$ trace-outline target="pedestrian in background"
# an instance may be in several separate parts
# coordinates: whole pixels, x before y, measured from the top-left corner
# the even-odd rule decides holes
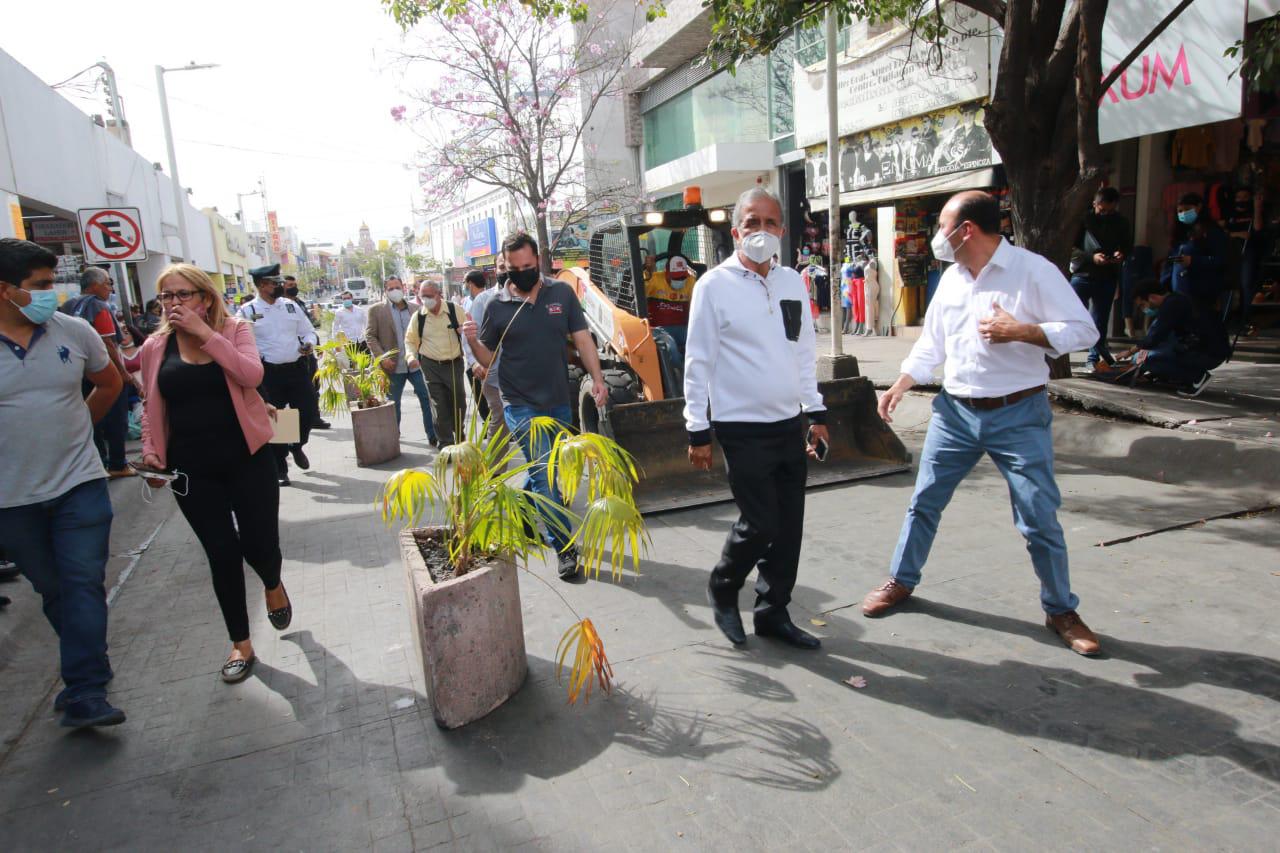
[[[757,568],[754,632],[805,650],[819,648],[820,640],[795,625],[787,611],[797,576],[803,530],[808,455],[817,458],[817,445],[829,441],[825,420],[826,408],[816,380],[816,335],[805,284],[794,270],[774,263],[783,230],[783,210],[778,197],[758,186],[743,193],[735,204],[732,231],[738,251],[701,278],[693,296],[684,375],[685,417],[689,440],[688,456],[695,469],[711,470],[713,432],[723,451],[730,487],[741,516],[731,528],[707,585],[715,623],[734,646],[745,644],[746,637],[737,599],[748,575]]]
[[[310,377],[312,391],[308,399],[308,408],[301,416],[310,422],[312,429],[327,430],[333,425],[322,417],[319,406],[318,361],[314,350],[310,350],[303,357],[306,363],[306,369]],[[282,278],[285,289],[285,297],[293,301],[302,311],[304,316],[314,328],[318,328],[319,322],[312,315],[313,306],[309,306],[301,296],[296,276],[287,275]]]
[[[865,616],[880,616],[908,598],[919,584],[942,514],[958,486],[984,455],[990,456],[1008,484],[1016,527],[1024,537],[1041,587],[1041,604],[1049,626],[1071,650],[1084,655],[1099,654],[1098,640],[1076,612],[1078,597],[1071,591],[1066,542],[1056,514],[1062,500],[1055,479],[1046,355],[1057,358],[1095,343],[1099,331],[1057,267],[1042,256],[1011,245],[1001,238],[999,202],[987,193],[972,191],[954,195],[942,209],[932,246],[934,257],[949,264],[926,313],[922,334],[903,363],[900,377],[879,400],[879,414],[887,423],[906,391],[916,384],[929,381],[938,366],[945,364],[943,390],[934,400],[915,487],[892,560],[890,579],[865,597],[862,607]]]
[[[143,347],[141,360],[146,396],[143,419],[144,464],[151,469],[181,473],[172,483],[174,498],[204,549],[212,574],[213,586],[233,648],[220,672],[223,682],[242,682],[250,673],[256,658],[250,636],[243,567],[246,561],[263,581],[269,622],[280,631],[289,626],[293,610],[280,577],[282,558],[279,543],[279,492],[275,462],[268,444],[274,431],[266,404],[257,390],[264,378],[264,362],[260,358],[251,324],[229,316],[213,282],[201,269],[189,264],[174,264],[164,269],[157,284],[158,298],[167,308],[165,321]]]
[[[147,303],[145,311],[138,325],[146,335],[149,335],[157,329],[163,320],[163,312],[158,300],[152,299]],[[245,300],[247,302],[250,297],[247,294]]]
[[[1127,220],[1117,211],[1120,195],[1114,187],[1102,187],[1096,192],[1092,211],[1087,214],[1073,249],[1070,263],[1071,287],[1089,310],[1100,336],[1089,351],[1085,368],[1094,369],[1100,360],[1109,364],[1114,361],[1108,345],[1111,315],[1122,266],[1133,247],[1133,231]]]
[[[0,542],[42,599],[44,615],[59,638],[62,689],[55,699],[54,709],[65,713],[60,724],[71,727],[116,725],[125,721],[125,714],[107,701],[107,685],[113,676],[108,655],[105,574],[113,514],[101,462],[92,442],[92,423],[105,415],[121,392],[123,381],[98,331],[80,319],[57,313],[58,297],[53,288],[58,259],[52,252],[29,241],[0,238],[0,424],[3,446],[0,455]],[[87,397],[81,394],[84,380],[93,387]]]
[[[338,296],[339,306],[333,313],[333,321],[331,331],[331,339],[345,338],[348,342],[356,344],[363,350],[368,351],[368,346],[364,339],[364,335],[367,322],[367,312],[364,308],[354,305],[353,297],[350,291],[344,291]]]
[[[430,400],[425,380],[421,373],[409,369],[409,359],[404,351],[404,344],[409,325],[419,306],[408,298],[400,277],[392,276],[386,280],[385,299],[369,308],[364,337],[369,349],[389,378],[389,395],[394,404],[398,426],[401,420],[401,401],[405,384],[410,384],[420,404],[425,435],[432,447],[438,448],[440,444],[432,419]]]
[[[535,417],[550,417],[568,428],[573,420],[568,387],[566,341],[570,338],[593,382],[592,395],[596,405],[603,408],[608,398],[597,352],[578,296],[568,284],[541,275],[537,241],[521,232],[505,239],[502,248],[509,279],[485,307],[482,328],[468,320],[463,331],[479,364],[492,367],[499,348],[502,364],[498,380],[506,425],[524,455],[533,465],[525,487],[549,500],[550,506],[540,501],[538,508],[546,528],[546,540],[558,553],[558,576],[566,582],[579,576],[578,552],[569,545],[571,535],[566,515],[552,506],[564,507],[563,497],[547,479],[546,464],[553,446],[546,438],[535,440],[529,425]]]
[[[80,279],[80,294],[64,303],[59,310],[66,314],[78,317],[90,323],[103,339],[109,357],[126,385],[137,385],[125,367],[120,349],[123,339],[121,326],[115,317],[109,301],[115,288],[108,272],[98,267],[88,267],[82,273]],[[125,453],[128,425],[128,400],[126,394],[121,394],[107,413],[94,424],[94,442],[107,469],[108,477],[112,479],[135,476],[127,465]],[[87,381],[81,388],[86,396],[93,389]]]
[[[473,404],[481,421],[488,420],[491,411],[488,402],[483,393],[483,389],[485,369],[476,362],[467,342],[463,339],[462,347]],[[470,320],[474,319],[472,311],[477,298],[487,290],[489,286],[485,273],[479,270],[470,270],[465,277],[467,292],[460,305]]]
[[[1163,267],[1161,278],[1172,291],[1188,295],[1199,310],[1216,311],[1219,295],[1224,291],[1224,279],[1229,242],[1226,232],[1204,212],[1204,199],[1198,194],[1193,192],[1181,195],[1176,210],[1176,219],[1172,227],[1170,256]]]
[[[306,357],[319,340],[300,306],[286,297],[279,264],[249,270],[259,295],[239,309],[239,317],[251,323],[264,369],[260,392],[266,402],[277,408],[291,407],[299,411],[300,441],[291,445],[275,444],[271,446],[276,460],[278,485],[289,486],[288,455],[303,470],[309,469],[310,463],[304,451],[313,422],[307,417],[315,391]]]
[[[466,315],[456,304],[442,300],[439,284],[427,280],[419,287],[420,306],[407,330],[403,349],[408,357],[410,371],[420,371],[426,382],[431,403],[431,412],[437,435],[443,447],[465,441],[465,417],[466,389],[464,361],[461,343],[461,324]]]

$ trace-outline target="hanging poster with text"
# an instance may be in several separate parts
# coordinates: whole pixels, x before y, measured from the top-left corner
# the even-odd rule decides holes
[[[839,165],[841,192],[860,190],[988,167],[999,162],[983,123],[983,102],[975,102],[898,122],[866,132],[855,134],[842,140]],[[806,152],[806,197],[823,199],[829,192],[826,146],[815,146]]]
[[[1105,143],[1239,117],[1241,110],[1242,86],[1239,74],[1232,75],[1239,61],[1222,55],[1244,33],[1246,6],[1243,2],[1203,2],[1191,4],[1161,33],[1102,96],[1099,114],[1100,142]],[[1102,43],[1104,77],[1178,4],[1179,0],[1112,0],[1108,8]]]
[[[846,61],[838,61],[837,72],[839,136],[848,135],[989,95],[990,78],[987,34],[994,26],[987,16],[954,4],[943,10],[951,29],[944,43],[940,64],[923,41],[902,28],[863,44],[867,52]],[[824,63],[810,68],[794,67],[794,100],[796,145],[804,147],[827,141],[827,102]]]

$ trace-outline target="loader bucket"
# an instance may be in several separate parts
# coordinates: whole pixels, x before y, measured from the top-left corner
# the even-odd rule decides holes
[[[645,515],[732,500],[719,447],[713,445],[713,464],[711,472],[695,471],[688,461],[682,397],[668,400],[617,405],[612,408],[601,427],[634,456],[641,472],[636,491],[637,504]],[[828,410],[827,423],[831,438],[828,459],[824,462],[809,461],[808,486],[813,487],[910,470],[910,455],[896,435],[877,415],[875,391],[869,378],[857,377],[819,383]]]

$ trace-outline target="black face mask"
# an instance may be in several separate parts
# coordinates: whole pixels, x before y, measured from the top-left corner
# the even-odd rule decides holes
[[[273,298],[279,298],[283,295],[285,290],[283,286],[278,284],[269,288],[268,291],[269,295]]]
[[[291,297],[297,297],[299,290],[297,287],[287,287],[284,291],[285,295]]]
[[[500,286],[505,286],[509,280],[509,273],[506,271],[497,274],[496,281]]]
[[[509,279],[521,293],[529,293],[537,284],[540,279],[540,271],[536,268],[508,271]]]

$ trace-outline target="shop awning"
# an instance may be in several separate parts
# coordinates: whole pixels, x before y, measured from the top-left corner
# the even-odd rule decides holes
[[[991,187],[996,184],[996,173],[994,168],[984,168],[860,190],[844,192],[839,197],[840,207],[881,203],[898,199],[957,192],[964,190]],[[808,200],[812,211],[824,211],[828,209],[828,196]]]

